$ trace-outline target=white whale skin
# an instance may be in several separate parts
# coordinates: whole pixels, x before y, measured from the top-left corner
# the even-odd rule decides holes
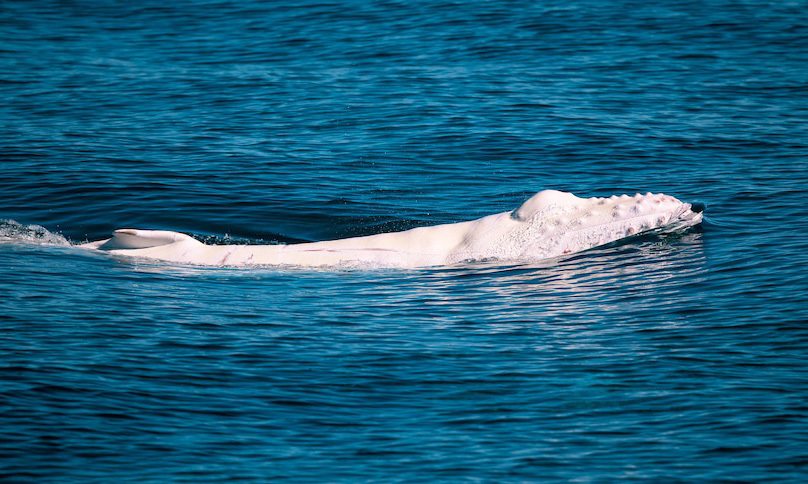
[[[464,222],[416,228],[404,231],[335,240],[287,245],[206,245],[185,234],[176,232],[155,230],[121,229],[114,231],[111,238],[81,245],[85,248],[103,250],[113,254],[152,259],[182,264],[217,266],[254,266],[269,265],[322,266],[419,267],[446,265],[477,260],[528,261],[544,259],[579,252],[647,231],[672,231],[699,224],[702,220],[702,212],[671,196],[653,193],[607,197],[580,198],[570,193],[553,190],[544,190],[531,197],[515,210]]]

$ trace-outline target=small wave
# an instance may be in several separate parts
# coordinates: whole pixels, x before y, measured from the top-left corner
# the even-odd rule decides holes
[[[15,243],[45,245],[71,245],[70,241],[60,234],[51,232],[42,226],[36,225],[24,225],[13,220],[5,219],[0,221],[0,243]]]
[[[200,235],[189,233],[191,237],[207,245],[272,245],[281,244],[276,240],[271,240],[259,238],[249,238],[233,236],[226,234],[222,236],[218,235]]]

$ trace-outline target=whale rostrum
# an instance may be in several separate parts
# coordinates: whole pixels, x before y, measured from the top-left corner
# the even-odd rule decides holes
[[[666,232],[678,230],[701,223],[703,205],[685,203],[669,195],[648,193],[644,195],[580,198],[570,193],[545,189],[531,197],[515,210],[491,215],[470,221],[415,228],[403,231],[326,241],[281,245],[207,245],[183,233],[159,230],[121,229],[114,231],[111,238],[80,245],[85,248],[106,251],[112,254],[144,258],[183,264],[217,266],[252,266],[275,265],[307,266],[428,267],[480,260],[533,261],[579,252],[648,231]]]

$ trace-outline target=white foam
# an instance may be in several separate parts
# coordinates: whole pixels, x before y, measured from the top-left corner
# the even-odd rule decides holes
[[[13,220],[6,219],[0,221],[0,243],[19,244],[52,245],[72,245],[65,237],[60,234],[54,233],[39,225],[24,225]]]

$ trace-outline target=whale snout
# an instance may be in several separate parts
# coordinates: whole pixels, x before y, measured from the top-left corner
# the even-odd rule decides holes
[[[700,202],[692,202],[691,205],[691,211],[697,213],[702,213],[706,209],[706,205],[704,203]]]

